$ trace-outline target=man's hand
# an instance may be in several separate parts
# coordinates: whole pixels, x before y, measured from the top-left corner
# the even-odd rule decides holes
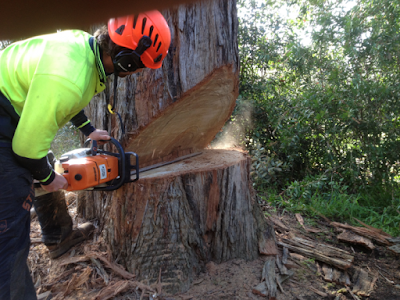
[[[54,171],[55,173],[55,179],[48,185],[41,185],[41,187],[45,190],[49,192],[54,192],[59,190],[60,189],[66,189],[68,188],[68,184],[67,180],[63,176],[58,173]]]
[[[92,140],[97,140],[95,141],[104,140],[109,140],[110,138],[110,137],[107,131],[103,130],[99,130],[97,129],[91,133],[88,137]]]

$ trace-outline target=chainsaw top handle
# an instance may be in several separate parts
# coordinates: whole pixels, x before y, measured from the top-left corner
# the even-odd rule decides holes
[[[136,153],[130,152],[125,153],[122,146],[117,140],[110,136],[110,140],[104,140],[104,142],[110,142],[115,146],[119,153],[114,153],[102,150],[98,151],[97,144],[96,140],[87,139],[84,144],[86,147],[90,141],[92,142],[90,150],[92,156],[96,156],[98,152],[106,155],[110,155],[118,157],[118,170],[119,178],[113,180],[111,184],[105,187],[94,187],[94,190],[105,191],[110,191],[115,190],[121,187],[125,183],[131,182],[135,181],[139,179],[139,164],[138,157]],[[130,175],[130,170],[136,169],[136,178],[133,180],[131,180]],[[135,165],[131,165],[131,156],[135,156]]]

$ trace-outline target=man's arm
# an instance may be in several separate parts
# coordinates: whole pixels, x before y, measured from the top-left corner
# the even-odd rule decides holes
[[[80,130],[84,135],[88,137],[92,140],[108,140],[111,138],[110,137],[107,131],[97,129],[91,125],[90,121],[84,113],[84,110],[81,110],[80,112],[71,119],[72,124]]]
[[[82,132],[85,136],[89,136],[90,134],[96,130],[91,124],[90,121],[84,113],[84,110],[81,110],[80,112],[71,119],[71,123]]]

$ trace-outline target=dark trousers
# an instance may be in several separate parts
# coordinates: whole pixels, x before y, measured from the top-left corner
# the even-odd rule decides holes
[[[48,245],[58,244],[62,241],[72,232],[73,222],[68,212],[65,199],[65,193],[62,191],[58,191],[35,198],[33,204],[41,227],[42,237],[42,242]]]
[[[65,198],[65,193],[62,191],[58,191],[35,198],[33,204],[41,226],[42,236],[42,242],[48,245],[59,243],[72,232],[73,223],[67,209]],[[47,156],[48,161],[54,169],[55,157],[53,153],[50,150]]]
[[[12,153],[11,147],[0,147],[0,300],[33,300],[37,299],[35,289],[32,281],[27,263],[27,259],[30,245],[30,209],[33,204],[34,192],[32,182],[32,177],[29,171],[18,164],[15,160]]]

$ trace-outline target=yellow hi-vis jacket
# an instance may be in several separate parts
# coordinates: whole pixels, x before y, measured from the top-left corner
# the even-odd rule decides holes
[[[79,30],[71,30],[35,37],[14,43],[0,52],[0,91],[9,101],[20,118],[12,140],[12,148],[17,157],[21,159],[24,166],[30,170],[35,178],[47,184],[52,181],[52,170],[47,165],[46,156],[57,131],[82,110],[90,101],[94,95],[105,89],[105,75],[99,54],[95,55],[89,43],[91,35]],[[95,48],[99,49],[95,42]]]

